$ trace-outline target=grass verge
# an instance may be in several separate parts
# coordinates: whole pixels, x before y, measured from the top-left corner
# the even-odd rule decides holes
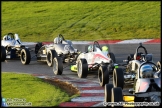
[[[51,41],[59,34],[65,35],[65,39],[74,40],[99,40],[118,39],[122,40],[129,39],[149,39],[160,38],[161,34],[161,1],[19,1],[2,1],[1,6],[1,33],[2,31],[1,38],[9,32],[18,33],[22,42],[24,41],[28,42],[47,41]]]
[[[13,102],[14,99],[24,99],[23,103],[24,101],[27,105],[31,106],[30,105],[37,107],[39,106],[43,107],[52,106],[57,106],[61,103],[66,101],[70,101],[70,99],[78,95],[70,95],[66,93],[63,89],[61,89],[57,86],[51,85],[50,83],[46,82],[42,79],[35,77],[29,74],[23,74],[11,72],[1,72],[2,82],[2,86],[1,84],[2,89],[1,93],[3,98],[4,98],[9,101],[10,99]]]

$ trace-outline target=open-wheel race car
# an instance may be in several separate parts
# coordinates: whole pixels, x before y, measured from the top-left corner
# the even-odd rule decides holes
[[[94,41],[93,44],[88,46],[88,49],[86,45],[85,50],[86,48],[85,52],[80,53],[78,56],[75,64],[71,66],[71,70],[73,71],[77,71],[78,77],[81,78],[86,78],[89,72],[96,72],[94,71],[98,72],[98,77],[100,85],[103,86],[107,83],[109,82],[109,73],[111,73],[115,67],[117,65],[113,62],[117,60],[115,60],[115,55],[111,52],[108,53],[108,52],[105,53],[101,48],[98,42],[96,41]]]
[[[3,40],[1,40],[1,62],[5,61],[7,59],[11,59],[20,58],[22,63],[23,64],[25,65],[30,63],[31,57],[30,52],[28,47],[25,47],[25,45],[22,45],[22,44],[18,35],[19,34],[13,33],[9,33],[3,37]]]
[[[155,65],[151,65],[152,66],[151,70],[152,69],[154,70],[153,74],[154,73],[158,74],[159,77],[161,77],[161,72],[159,71],[161,68],[161,63],[159,60],[156,64],[153,62],[153,58],[152,54],[148,53],[145,47],[140,43],[140,44],[136,49],[135,54],[129,54],[127,58],[127,60],[122,60],[127,63],[121,66],[123,66],[126,68],[122,68],[114,69],[113,74],[113,83],[116,87],[120,87],[123,88],[124,86],[125,85],[130,84],[128,85],[133,84],[134,84],[135,79],[140,67],[141,67],[141,65],[145,64],[144,66],[149,64],[149,67],[151,63]],[[119,63],[118,65],[120,65]],[[155,70],[154,68],[155,66]]]
[[[72,62],[77,59],[76,58],[78,54],[78,49],[75,49],[73,46],[72,42],[69,40],[65,40],[65,38],[60,34],[54,39],[54,43],[50,44],[43,44],[42,42],[38,42],[35,47],[35,52],[37,59],[38,62],[47,62],[47,64],[50,68],[51,66],[52,68],[53,62],[54,57],[59,57],[61,58],[63,63],[70,62]]]
[[[136,102],[157,102],[158,105],[161,104],[161,62],[159,61],[155,64],[153,61],[152,54],[148,54],[146,49],[140,42],[140,45],[138,46],[134,55],[128,56],[127,61],[125,72],[120,68],[113,70],[117,70],[113,72],[113,84],[106,84],[105,87],[105,101],[108,102],[118,102],[122,101],[127,102],[131,100],[131,101]],[[132,87],[133,88],[129,89],[129,93],[133,94],[131,95],[123,95],[122,91],[124,84],[131,80],[133,83]],[[144,53],[139,53],[139,48],[144,49]],[[123,77],[122,75],[123,73]]]

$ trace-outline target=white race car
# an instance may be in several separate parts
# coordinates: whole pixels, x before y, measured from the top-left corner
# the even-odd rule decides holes
[[[18,35],[19,34],[14,33],[16,34],[12,33],[9,33],[3,37],[3,40],[1,40],[1,62],[6,61],[4,60],[9,59],[20,58],[23,65],[24,64],[29,64],[31,59],[31,54],[30,56],[29,48],[24,46],[23,44],[22,46],[22,44]]]
[[[103,86],[109,82],[109,73],[113,72],[113,69],[118,65],[114,63],[115,59],[115,57],[113,53],[109,52],[108,54],[103,52],[101,49],[101,48],[98,42],[96,41],[95,40],[92,46],[91,44],[92,48],[92,51],[90,52],[87,51],[79,54],[76,61],[76,64],[71,66],[71,70],[73,71],[77,71],[79,79],[80,78],[86,78],[89,72],[94,71],[92,72],[97,71],[98,71],[98,77],[100,85]],[[56,69],[58,70],[55,65],[52,66],[54,66],[54,73],[58,73],[55,70]],[[53,64],[58,64],[59,63],[55,63]],[[56,62],[58,61],[53,61]]]

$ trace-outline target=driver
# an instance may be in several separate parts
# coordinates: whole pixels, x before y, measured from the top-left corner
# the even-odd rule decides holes
[[[92,52],[93,51],[93,47],[94,46],[90,45],[88,47],[88,52]]]
[[[145,64],[147,65],[143,65],[140,70],[140,74],[141,78],[153,78],[154,72],[154,70],[151,65]]]
[[[5,35],[3,38],[3,40],[11,40],[11,36],[9,35]]]
[[[106,46],[102,46],[102,51],[106,57],[107,55],[108,57],[108,47]]]
[[[57,37],[54,39],[54,43],[57,44],[62,43],[62,38]]]

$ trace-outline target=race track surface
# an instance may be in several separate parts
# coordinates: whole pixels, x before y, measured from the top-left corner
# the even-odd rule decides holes
[[[52,67],[48,67],[47,64],[47,63],[38,62],[36,61],[36,57],[34,57],[34,51],[33,52],[32,50],[31,54],[33,57],[29,65],[23,65],[19,59],[15,60],[6,60],[5,62],[1,62],[1,72],[18,72],[32,74],[42,74],[46,76],[54,77],[58,77],[57,76],[56,74],[55,76],[52,70]],[[109,48],[109,52],[113,52],[116,58],[116,63],[122,63],[123,60],[126,59],[129,54],[134,54],[136,49],[137,48],[139,44],[111,44],[106,46],[110,47]],[[143,45],[147,50],[147,52],[153,54],[153,57],[154,63],[161,60],[161,44],[143,44]],[[64,67],[67,67],[63,70],[63,74],[60,76],[64,77],[79,80],[77,73],[73,72],[70,71],[70,65],[68,64],[64,64]],[[93,72],[88,74],[87,78],[84,79],[84,81],[98,83],[98,80],[97,73]],[[85,51],[85,46],[87,45],[83,45],[75,44],[74,47],[83,52]],[[34,46],[35,45],[29,45],[27,46],[31,48],[34,50]],[[128,93],[128,88],[125,88],[125,92]],[[112,79],[110,79],[110,83],[112,83]],[[103,46],[104,44],[100,45]],[[102,96],[104,99],[103,95]]]

